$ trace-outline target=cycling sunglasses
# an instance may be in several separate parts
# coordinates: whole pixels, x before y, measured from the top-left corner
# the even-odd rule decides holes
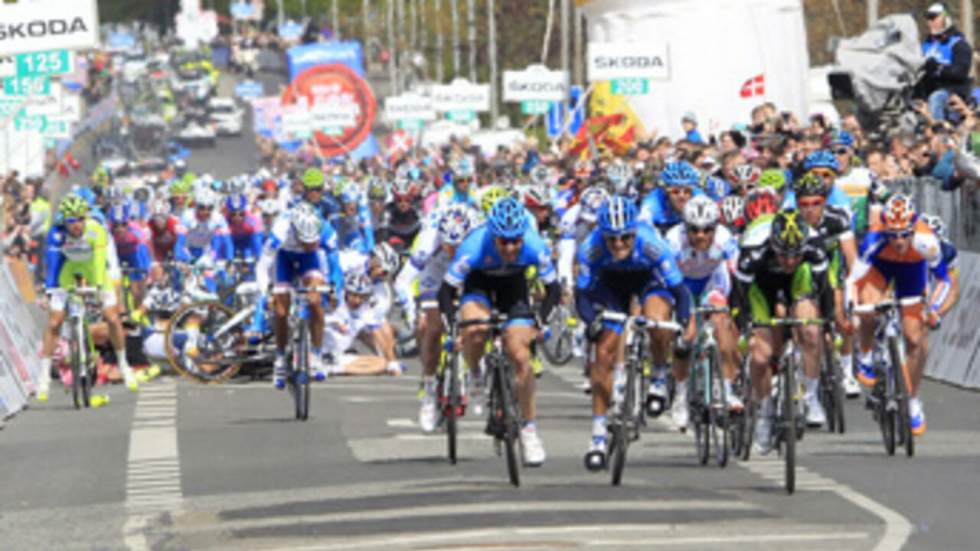
[[[497,242],[502,245],[515,245],[523,243],[523,237],[510,238],[498,237]]]
[[[911,237],[913,233],[914,233],[912,229],[909,229],[901,231],[892,231],[886,232],[886,237],[889,239],[902,239]]]
[[[71,225],[84,220],[84,217],[73,217],[69,218],[64,218],[66,219],[64,221],[66,225]]]
[[[716,225],[699,226],[693,225],[687,225],[686,228],[687,233],[692,234],[706,234],[714,232],[716,228]]]
[[[848,148],[844,147],[841,147],[836,149],[835,148],[834,153],[837,155],[846,155],[850,154],[850,152]]]
[[[690,195],[694,192],[691,188],[687,187],[679,186],[681,187],[672,187],[668,189],[668,193],[672,195]]]
[[[622,233],[624,234],[612,235],[606,236],[605,239],[612,242],[627,242],[632,241],[635,237],[635,233]]]
[[[821,206],[825,204],[825,199],[821,197],[814,197],[816,198],[798,199],[797,202],[798,206],[802,208],[805,207],[812,207]]]
[[[836,179],[837,175],[832,169],[826,168],[812,168],[811,172],[817,176],[825,179],[829,178]]]

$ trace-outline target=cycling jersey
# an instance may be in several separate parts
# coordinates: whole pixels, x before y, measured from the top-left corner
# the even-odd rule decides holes
[[[137,223],[130,220],[123,231],[115,230],[111,231],[119,260],[124,264],[135,270],[128,275],[132,281],[141,281],[146,277],[151,261],[148,232]]]
[[[479,201],[473,189],[474,184],[471,184],[466,193],[460,193],[453,184],[446,184],[439,190],[436,201],[436,208],[444,208],[450,205],[460,203],[469,205],[475,209],[479,209]]]
[[[559,221],[558,264],[558,271],[559,279],[567,286],[573,285],[574,281],[573,268],[577,247],[587,239],[595,224],[595,217],[582,216],[583,206],[578,203],[568,209],[561,217]]]
[[[228,227],[233,249],[233,257],[258,259],[262,249],[264,231],[263,224],[260,218],[250,213],[246,213],[238,219],[228,217]]]
[[[174,256],[178,236],[186,233],[186,231],[175,216],[169,216],[161,229],[152,220],[149,225],[151,244],[154,260],[159,262],[167,260]]]
[[[256,280],[261,291],[265,291],[269,284],[269,279],[273,269],[277,285],[291,285],[299,278],[314,274],[323,274],[338,294],[343,288],[343,272],[340,265],[338,244],[335,231],[329,222],[323,221],[318,249],[311,251],[307,250],[295,235],[287,213],[276,219],[269,231],[256,270]]]
[[[110,239],[104,226],[92,218],[86,218],[83,232],[80,237],[73,237],[64,225],[59,224],[52,227],[47,236],[46,253],[46,273],[45,284],[48,289],[64,288],[69,289],[75,286],[75,274],[80,274],[89,285],[111,291],[112,287],[108,272]]]
[[[395,238],[400,242],[402,247],[406,249],[411,246],[414,240],[420,231],[421,225],[421,219],[418,213],[414,207],[406,211],[400,211],[393,203],[386,206],[383,226],[384,230],[382,234],[385,241],[389,241]]]
[[[213,260],[231,260],[233,247],[228,227],[222,215],[217,212],[212,212],[206,220],[199,220],[194,210],[186,211],[180,222],[186,232],[178,233],[175,248],[175,256],[177,260],[184,262],[192,262],[207,254]]]
[[[658,187],[650,193],[641,201],[639,213],[637,217],[638,221],[650,224],[662,232],[683,221],[682,213],[677,212],[671,205],[666,189],[662,187]],[[691,197],[703,194],[703,190],[694,186]]]
[[[718,299],[727,299],[731,285],[729,272],[738,254],[738,242],[728,229],[720,225],[715,226],[714,239],[706,251],[695,250],[689,243],[685,224],[680,224],[670,229],[665,237],[668,245],[684,278],[684,282],[697,302],[714,292]]]
[[[901,252],[893,245],[886,232],[882,231],[881,225],[875,221],[861,244],[859,260],[855,268],[853,279],[860,285],[871,284],[882,289],[886,288],[889,282],[894,282],[896,298],[923,296],[926,290],[927,280],[927,269],[935,278],[938,290],[931,306],[935,310],[942,304],[948,294],[950,283],[947,264],[944,260],[942,247],[939,239],[924,221],[918,219],[912,229],[911,242],[905,251]]]

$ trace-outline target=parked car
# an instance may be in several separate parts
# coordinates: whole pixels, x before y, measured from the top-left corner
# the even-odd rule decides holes
[[[209,118],[216,132],[220,136],[225,136],[232,135],[237,136],[242,134],[244,111],[232,98],[221,97],[211,98],[208,104]]]

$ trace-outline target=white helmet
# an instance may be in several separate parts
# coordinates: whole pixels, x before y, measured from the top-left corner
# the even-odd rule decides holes
[[[590,187],[583,192],[579,200],[581,206],[581,215],[586,221],[593,222],[597,221],[598,212],[602,206],[608,199],[608,194],[604,189],[597,187]]]
[[[398,269],[400,262],[399,254],[387,243],[383,242],[377,245],[373,253],[374,257],[378,259],[378,261],[383,271],[389,274],[395,273]]]
[[[344,290],[352,294],[359,295],[370,295],[373,291],[373,286],[367,274],[360,272],[350,272],[344,276]]]
[[[475,212],[469,207],[463,204],[453,204],[446,209],[439,220],[438,227],[439,238],[443,244],[459,245],[474,225],[474,221],[476,217]]]
[[[312,243],[318,241],[320,237],[322,228],[322,220],[319,213],[312,206],[307,203],[301,203],[293,209],[290,219],[291,221],[291,226],[298,240],[304,243]]]
[[[705,195],[698,195],[690,199],[686,204],[683,210],[683,218],[686,225],[703,228],[717,225],[720,214],[718,206],[712,199]]]
[[[162,198],[157,198],[150,202],[148,211],[151,217],[162,218],[167,218],[171,212],[171,208],[169,202]]]
[[[219,198],[216,192],[208,188],[200,188],[194,195],[194,201],[196,206],[201,206],[213,208],[217,205]]]
[[[264,199],[257,202],[258,209],[262,215],[267,216],[274,216],[279,213],[279,209],[280,205],[278,201],[274,199]]]
[[[742,197],[737,195],[730,195],[725,197],[722,201],[721,209],[724,216],[725,223],[730,225],[735,223],[744,216],[744,201]]]

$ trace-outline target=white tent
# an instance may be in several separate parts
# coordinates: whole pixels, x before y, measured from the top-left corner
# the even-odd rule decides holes
[[[657,44],[659,52],[666,46],[668,74],[666,78],[651,80],[648,94],[629,97],[631,106],[644,125],[656,127],[660,133],[675,137],[682,136],[680,121],[685,111],[696,113],[702,135],[728,129],[736,122],[749,122],[751,109],[765,101],[772,101],[782,110],[789,110],[804,118],[807,113],[807,73],[809,64],[802,1],[796,0],[579,0],[578,4],[586,16],[589,42]]]

